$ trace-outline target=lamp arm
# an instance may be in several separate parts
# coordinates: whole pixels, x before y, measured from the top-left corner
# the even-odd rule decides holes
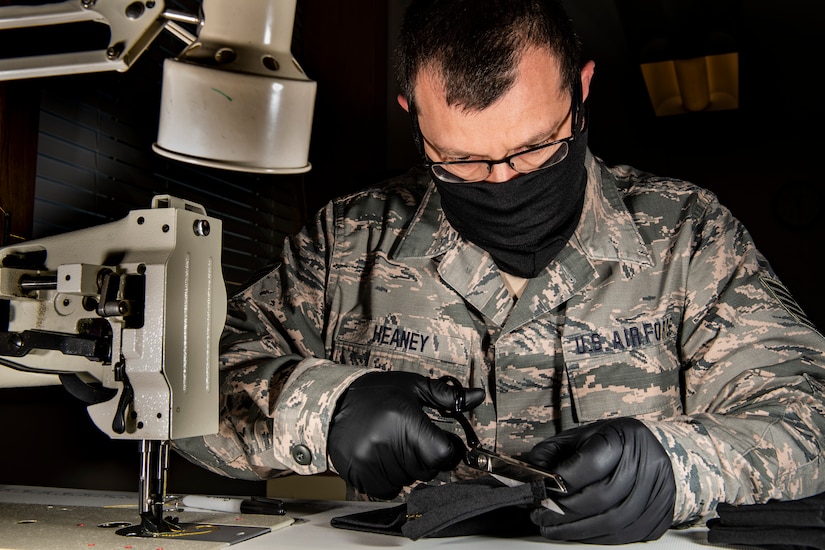
[[[169,31],[173,35],[188,46],[192,44],[197,40],[197,36],[191,33],[177,23],[185,23],[200,26],[204,23],[201,18],[188,14],[168,10],[163,12],[163,16],[166,21],[165,30]]]
[[[16,29],[30,29],[39,27],[64,26],[68,29],[73,25],[92,22],[109,26],[110,40],[99,49],[87,51],[60,51],[38,55],[29,55],[0,59],[0,80],[7,80],[108,71],[126,71],[165,28],[177,38],[188,45],[195,41],[196,37],[176,23],[200,23],[197,17],[164,10],[164,2],[160,0],[137,2],[133,0],[69,0],[64,2],[31,6],[27,5],[13,5],[0,7],[0,32]]]

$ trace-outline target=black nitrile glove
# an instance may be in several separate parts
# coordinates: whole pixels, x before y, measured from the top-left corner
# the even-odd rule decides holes
[[[620,544],[658,539],[666,532],[672,522],[676,492],[674,476],[669,458],[656,438],[640,421],[630,418],[614,418],[565,431],[536,445],[528,455],[528,460],[538,466],[556,472],[565,480],[569,494],[550,497],[563,509],[564,514],[540,506],[531,512],[531,520],[540,527],[541,535],[549,539],[604,544]]]
[[[382,499],[391,499],[399,493],[402,487],[418,480],[425,481],[431,480],[441,471],[451,470],[460,462],[466,450],[459,437],[442,430],[432,423],[421,407],[426,406],[438,409],[454,409],[456,405],[456,389],[443,380],[430,379],[418,374],[409,372],[382,371],[364,375],[351,384],[341,398],[330,425],[328,440],[328,451],[332,464],[343,479],[354,487],[370,496]],[[479,405],[484,400],[484,389],[467,389],[463,410],[469,410]]]

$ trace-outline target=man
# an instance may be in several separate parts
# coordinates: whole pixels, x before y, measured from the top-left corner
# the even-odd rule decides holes
[[[462,475],[460,429],[428,409],[450,409],[456,394],[441,376],[453,376],[467,389],[467,413],[484,446],[505,455],[518,456],[561,474],[571,492],[555,499],[559,509],[536,507],[529,516],[547,539],[615,543],[657,539],[668,527],[710,518],[719,502],[738,504],[804,497],[825,490],[822,455],[825,438],[825,341],[799,310],[739,222],[709,192],[688,183],[656,178],[628,167],[607,167],[587,149],[587,109],[594,62],[581,63],[579,42],[565,14],[550,0],[415,0],[403,23],[399,56],[400,105],[408,111],[426,166],[387,183],[331,202],[304,231],[287,240],[280,266],[231,299],[224,351],[222,431],[201,441],[178,441],[179,449],[201,465],[235,477],[265,478],[291,471],[304,475],[334,470],[359,492],[389,500],[411,483]]]

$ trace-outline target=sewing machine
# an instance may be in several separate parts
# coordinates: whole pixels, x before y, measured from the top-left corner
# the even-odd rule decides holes
[[[201,205],[166,195],[155,196],[150,209],[133,210],[123,219],[95,227],[0,248],[0,366],[0,387],[39,386],[61,384],[72,394],[88,403],[89,416],[99,429],[112,438],[135,440],[141,445],[141,468],[139,482],[141,533],[166,531],[163,512],[170,440],[216,432],[218,424],[218,342],[226,314],[226,293],[221,268],[221,221],[209,217]]]

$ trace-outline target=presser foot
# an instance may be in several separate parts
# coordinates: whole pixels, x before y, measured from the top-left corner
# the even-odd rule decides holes
[[[155,517],[155,515],[150,513],[141,513],[141,524],[130,525],[117,530],[116,534],[129,537],[141,537],[150,538],[161,537],[171,533],[179,533],[185,529],[179,524],[178,518],[170,516],[164,517]]]

